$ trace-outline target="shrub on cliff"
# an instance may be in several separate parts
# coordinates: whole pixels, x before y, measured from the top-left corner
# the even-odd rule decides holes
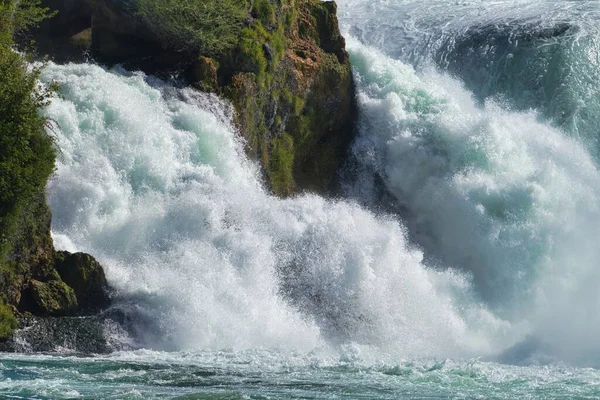
[[[44,190],[47,180],[54,170],[55,154],[52,138],[47,135],[44,129],[45,121],[38,113],[38,109],[44,105],[48,98],[46,91],[39,88],[37,83],[38,71],[29,67],[23,55],[15,52],[12,47],[14,33],[38,22],[45,16],[45,10],[39,7],[39,0],[22,0],[18,2],[10,0],[0,0],[0,264],[10,246],[10,236],[16,222],[17,213],[38,193]]]
[[[218,54],[232,49],[237,43],[247,12],[246,0],[198,0],[194,1],[184,0],[134,0],[137,16],[141,21],[162,43],[163,47],[189,51],[196,51],[206,55]]]
[[[12,332],[17,328],[17,321],[7,306],[0,302],[0,340],[5,339],[11,336]]]

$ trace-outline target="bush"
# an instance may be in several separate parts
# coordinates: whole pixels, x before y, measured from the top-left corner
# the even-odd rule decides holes
[[[0,302],[0,339],[6,339],[10,337],[15,329],[17,328],[18,324],[16,319],[8,307]]]
[[[255,0],[253,6],[252,13],[253,17],[259,19],[262,24],[266,26],[267,25],[274,24],[276,21],[275,9],[270,0]]]
[[[211,56],[233,49],[237,43],[247,13],[246,0],[150,0],[134,0],[136,15],[141,21],[162,43],[165,48],[173,48],[178,50],[195,51]]]

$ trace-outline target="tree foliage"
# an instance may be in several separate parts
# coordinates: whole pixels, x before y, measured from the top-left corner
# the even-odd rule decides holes
[[[39,22],[46,14],[43,8],[39,8],[39,0],[0,0],[0,263],[10,245],[9,241],[20,211],[37,194],[44,190],[47,181],[54,169],[55,151],[52,138],[45,132],[45,119],[39,115],[38,109],[44,106],[48,100],[48,92],[38,86],[39,71],[29,65],[23,55],[13,50],[13,35],[19,29],[24,29]]]

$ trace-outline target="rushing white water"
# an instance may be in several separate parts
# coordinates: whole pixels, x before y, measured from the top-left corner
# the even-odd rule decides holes
[[[469,281],[459,272],[433,270],[422,265],[422,253],[408,244],[404,228],[392,218],[378,217],[352,203],[329,201],[311,194],[286,201],[270,196],[261,186],[255,166],[246,161],[236,135],[228,120],[229,107],[214,97],[187,90],[177,90],[139,74],[110,71],[91,65],[49,65],[42,74],[42,81],[61,83],[61,95],[48,109],[46,114],[58,122],[57,139],[61,151],[56,176],[49,188],[49,199],[53,212],[53,231],[58,246],[92,253],[105,265],[109,282],[158,321],[160,336],[146,339],[149,347],[182,349],[271,347],[306,351],[334,345],[354,343],[404,356],[461,356],[467,354],[489,354],[496,349],[490,342],[505,334],[506,324],[496,319],[470,297]]]
[[[588,118],[594,104],[571,119],[577,128],[569,130],[550,115],[562,107],[549,106],[539,112],[509,105],[511,99],[469,91],[455,73],[437,70],[436,50],[459,27],[490,20],[493,13],[475,13],[481,2],[472,2],[442,25],[438,14],[414,2],[356,4],[350,0],[339,5],[349,31],[365,34],[369,27],[382,34],[369,42],[383,48],[390,42],[384,28],[363,23],[359,15],[378,15],[398,5],[406,25],[395,28],[391,49],[377,50],[348,35],[348,46],[359,92],[360,132],[353,149],[359,176],[346,184],[350,200],[331,201],[310,194],[282,201],[263,189],[257,167],[247,160],[232,124],[229,106],[216,97],[174,87],[143,75],[89,65],[50,65],[43,70],[42,81],[61,83],[61,94],[45,112],[57,122],[57,143],[61,150],[57,171],[48,191],[53,214],[53,231],[57,247],[93,253],[105,266],[110,283],[119,291],[119,304],[145,316],[140,345],[157,349],[197,350],[270,348],[324,354],[339,351],[350,358],[439,357],[465,358],[496,355],[531,335],[502,359],[516,362],[539,351],[564,361],[597,365],[600,358],[600,318],[595,311],[600,304],[597,238],[600,232],[600,175],[589,138],[598,119]],[[378,206],[375,181],[380,178],[396,200],[401,218],[369,211]],[[431,62],[415,61],[394,49],[408,47]],[[441,28],[440,41],[419,36],[420,29]],[[589,86],[578,85],[574,103],[585,101]],[[530,24],[535,8],[525,7],[524,20]],[[507,12],[499,1],[495,13]]]
[[[413,237],[440,268],[456,268],[471,273],[476,291],[493,311],[513,324],[526,323],[545,351],[565,361],[598,365],[600,349],[595,338],[600,332],[600,319],[598,315],[600,274],[597,269],[600,252],[597,243],[600,226],[600,176],[597,165],[599,121],[598,83],[598,3],[586,1],[514,1],[420,2],[405,0],[395,2],[342,0],[339,5],[346,29],[381,51],[377,51],[350,38],[349,46],[360,92],[362,132],[353,149],[363,170],[358,187],[372,186],[373,175],[382,177],[387,189],[395,196]],[[364,190],[358,194],[354,182],[348,192],[364,200]]]
[[[436,72],[417,76],[412,68],[350,39],[349,47],[362,91],[359,97],[362,113],[362,134],[355,146],[355,154],[368,169],[384,177],[387,187],[405,208],[410,228],[419,243],[439,261],[438,266],[459,268],[472,274],[477,291],[492,309],[512,322],[529,321],[533,326],[533,333],[556,348],[569,349],[562,356],[600,355],[599,349],[591,336],[600,333],[600,319],[594,312],[600,299],[597,289],[600,279],[596,266],[600,255],[596,240],[600,233],[600,173],[585,147],[558,130],[538,121],[535,113],[510,113],[492,103],[480,108],[458,82]]]

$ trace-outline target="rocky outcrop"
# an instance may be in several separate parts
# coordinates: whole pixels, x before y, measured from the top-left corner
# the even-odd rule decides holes
[[[15,231],[8,238],[10,250],[4,260],[0,260],[0,285],[6,304],[10,305],[17,315],[29,314],[43,316],[84,314],[109,306],[108,286],[102,268],[92,256],[81,253],[71,254],[63,251],[55,252],[50,231],[51,215],[43,193],[38,193],[21,212]]]
[[[35,316],[44,317],[57,316],[90,315],[110,305],[108,286],[101,266],[91,256],[81,253],[55,252],[50,234],[50,212],[41,193],[22,213],[17,229],[10,238],[11,252],[0,263],[0,350],[9,348],[14,330],[18,327],[16,317],[27,320]]]
[[[6,303],[16,307],[21,301],[22,292],[28,287],[31,280],[46,282],[58,278],[58,274],[54,269],[54,250],[50,231],[51,213],[45,201],[45,194],[41,190],[25,204],[18,215],[14,230],[8,231],[5,239],[9,250],[0,261],[0,288]]]
[[[65,251],[58,251],[55,257],[55,267],[61,278],[67,285],[73,288],[79,309],[87,311],[96,311],[108,307],[110,303],[108,288],[108,284],[102,266],[90,255],[83,253],[76,253],[72,254]]]
[[[43,193],[38,193],[22,211],[18,220],[17,227],[8,238],[10,250],[0,264],[0,340],[10,338],[12,332],[17,326],[15,317],[87,315],[109,306],[110,302],[107,283],[102,268],[93,257],[82,253],[71,254],[63,251],[58,252],[54,250],[50,231],[51,215]]]
[[[231,82],[223,91],[233,102],[238,112],[238,122],[244,135],[248,141],[250,155],[262,162],[269,185],[276,194],[289,195],[299,190],[325,192],[329,188],[342,161],[353,136],[353,124],[356,113],[353,81],[348,56],[345,50],[345,42],[339,31],[334,2],[307,1],[299,3],[293,21],[287,27],[284,17],[278,23],[284,26],[286,45],[278,56],[267,61],[267,67],[264,72],[229,70],[221,68],[222,79],[231,74]],[[263,45],[278,40],[271,36]]]
[[[89,314],[107,308],[110,304],[109,290],[102,266],[90,255],[83,253],[72,254],[64,251],[58,251],[53,254],[53,263],[51,267],[47,267],[47,273],[42,276],[31,274],[36,265],[30,265],[29,269],[23,268],[20,281],[21,286],[12,302],[20,315],[56,316],[77,315]]]
[[[46,282],[31,280],[27,288],[22,293],[21,300],[19,307],[21,311],[43,316],[56,315],[67,315],[75,311],[77,307],[77,298],[73,289],[60,280],[53,280]]]
[[[353,137],[353,124],[356,113],[353,81],[344,39],[339,31],[336,3],[317,0],[276,1],[256,0],[241,2],[207,2],[199,12],[192,3],[157,0],[94,0],[80,1],[79,9],[73,8],[72,0],[45,0],[47,7],[58,9],[64,18],[80,21],[87,20],[89,26],[78,26],[83,37],[91,36],[90,48],[94,57],[103,63],[121,63],[126,67],[166,76],[178,75],[200,90],[214,92],[231,100],[236,108],[236,121],[241,133],[246,139],[248,155],[261,163],[268,186],[278,195],[287,196],[302,190],[325,192],[329,189]],[[76,40],[74,31],[65,31],[63,36],[72,44]],[[202,17],[202,10],[213,13],[207,24]],[[57,33],[43,27],[38,36]],[[71,48],[71,57],[81,49]],[[176,9],[180,2],[188,8]]]

